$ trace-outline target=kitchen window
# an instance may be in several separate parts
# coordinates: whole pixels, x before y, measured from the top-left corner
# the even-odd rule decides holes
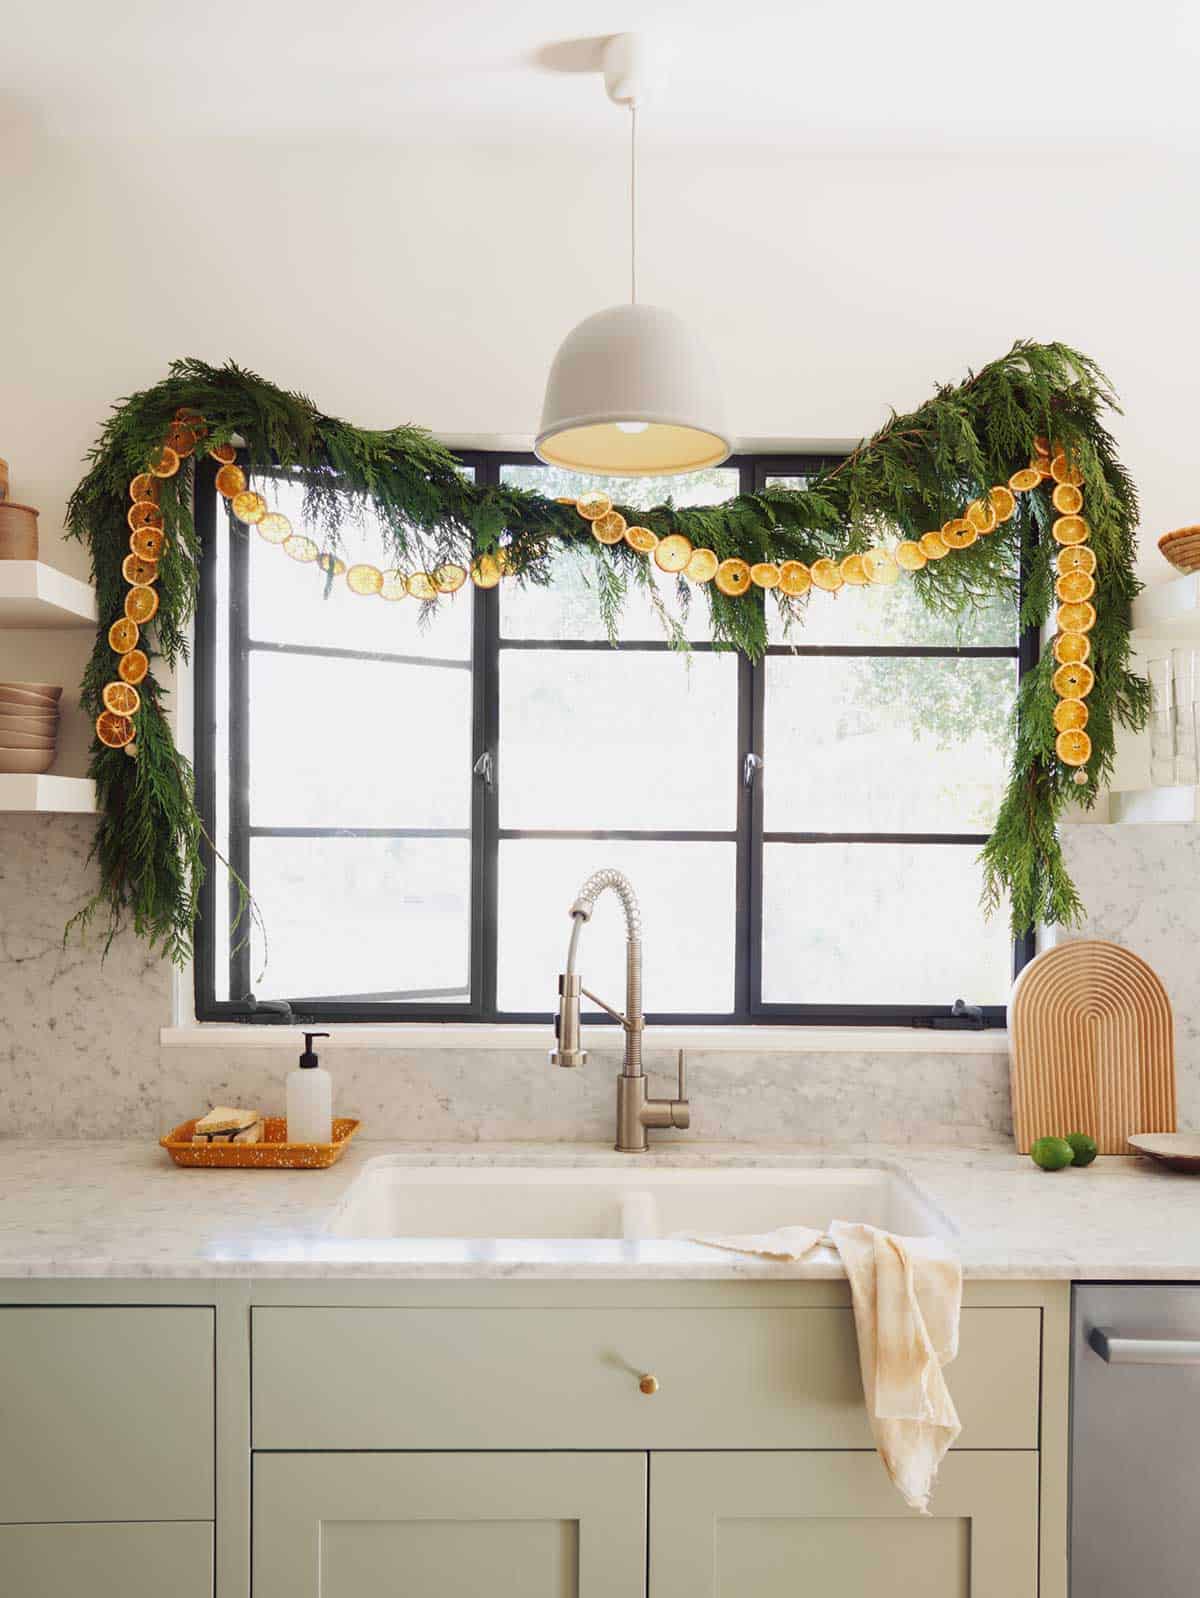
[[[960,996],[1001,1025],[1009,984],[1032,948],[981,911],[979,854],[1004,789],[1017,684],[1037,645],[1019,637],[1016,602],[994,602],[962,618],[927,613],[911,584],[813,595],[804,625],[787,636],[776,618],[767,656],[757,665],[710,644],[702,594],[683,621],[691,651],[670,648],[655,595],[677,612],[672,578],[628,592],[615,649],[605,634],[594,559],[565,544],[548,587],[463,588],[423,626],[417,602],[358,597],[270,545],[227,517],[206,464],[197,475],[197,521],[206,549],[197,622],[196,778],[204,825],[257,900],[265,925],[230,922],[237,898],[223,865],[209,873],[202,895],[196,971],[197,1016],[204,1021],[245,1015],[248,997],[289,1001],[297,1015],[326,1020],[549,1020],[577,887],[595,867],[614,864],[632,879],[643,907],[646,1010],[650,1021],[901,1024],[944,1016]],[[627,504],[709,504],[768,484],[799,485],[823,463],[815,458],[745,456],[693,477],[601,484]],[[597,485],[523,455],[464,454],[464,471],[559,496]],[[606,996],[624,991],[618,908],[602,899],[596,919],[612,926],[587,940],[585,983]],[[392,565],[369,518],[342,529],[346,557]],[[303,492],[281,475],[272,482],[271,502],[303,528]]]

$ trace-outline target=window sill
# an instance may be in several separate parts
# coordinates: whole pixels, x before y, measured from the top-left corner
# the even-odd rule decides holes
[[[648,1026],[644,1039],[647,1050],[689,1048],[698,1052],[910,1054],[1008,1054],[1008,1035],[1005,1030],[945,1031],[903,1027],[818,1027],[758,1026]],[[329,1049],[548,1051],[553,1042],[550,1025],[453,1023],[347,1024],[326,1023]],[[299,1026],[230,1025],[217,1022],[160,1029],[160,1043],[167,1048],[279,1049],[291,1046],[303,1029]],[[586,1029],[594,1048],[619,1048],[619,1035],[615,1028],[600,1037],[598,1028]]]

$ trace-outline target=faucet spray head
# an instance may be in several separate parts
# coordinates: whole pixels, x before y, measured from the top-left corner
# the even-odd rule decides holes
[[[567,972],[559,976],[559,1007],[555,1022],[555,1034],[559,1044],[550,1054],[550,1064],[562,1067],[583,1066],[587,1060],[587,1052],[581,1046],[580,1011],[581,980],[578,974]]]

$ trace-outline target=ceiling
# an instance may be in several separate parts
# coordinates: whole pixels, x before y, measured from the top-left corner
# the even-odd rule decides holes
[[[1108,0],[1007,0],[987,6],[955,0],[797,0],[793,3],[646,0],[634,7],[580,0],[250,0],[194,6],[157,0],[10,0],[6,7],[0,125],[58,136],[361,136],[447,143],[503,139],[589,142],[611,133],[613,113],[593,71],[604,36],[631,27],[654,31],[675,58],[667,83],[644,119],[658,139],[761,149],[933,149],[1145,145],[1190,148],[1200,141],[1200,98],[1193,91],[1200,54],[1200,5],[1161,0],[1119,8]]]

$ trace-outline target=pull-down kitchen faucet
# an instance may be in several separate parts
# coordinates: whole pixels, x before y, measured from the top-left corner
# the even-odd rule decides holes
[[[656,1099],[647,1097],[642,1061],[643,1034],[641,920],[637,898],[627,877],[610,867],[592,874],[584,883],[571,907],[572,926],[565,971],[559,978],[559,1009],[554,1028],[559,1045],[551,1052],[550,1063],[568,1068],[586,1064],[587,1054],[581,1045],[580,998],[586,996],[623,1026],[625,1037],[624,1063],[617,1081],[616,1150],[623,1152],[646,1152],[648,1128],[688,1128],[691,1114],[686,1096],[686,1063],[683,1049],[678,1053],[678,1098]],[[626,926],[626,994],[624,1015],[581,985],[576,969],[577,946],[582,925],[591,918],[597,898],[606,889],[612,889],[622,902]]]

